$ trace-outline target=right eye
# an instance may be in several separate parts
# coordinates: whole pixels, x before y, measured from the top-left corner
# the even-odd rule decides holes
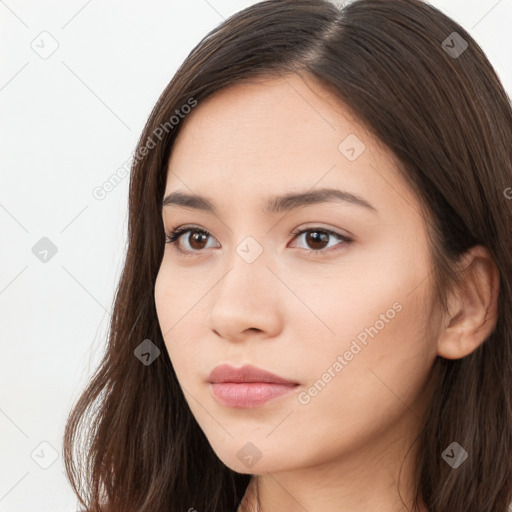
[[[166,233],[166,243],[170,244],[175,249],[184,255],[189,256],[200,252],[207,247],[202,246],[212,234],[203,229],[195,227],[179,227],[171,230],[170,232]],[[190,235],[185,238],[189,247],[184,248],[180,247],[180,243],[182,236],[187,233]]]

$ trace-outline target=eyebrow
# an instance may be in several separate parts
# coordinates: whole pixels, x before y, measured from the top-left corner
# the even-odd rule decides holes
[[[304,192],[286,194],[269,198],[263,207],[263,213],[270,215],[292,210],[311,205],[329,202],[342,202],[360,206],[366,208],[374,213],[378,213],[377,209],[367,201],[358,195],[349,192],[331,188],[323,188]],[[217,210],[212,200],[203,196],[175,191],[166,196],[162,202],[162,208],[172,205],[205,211],[217,215]]]

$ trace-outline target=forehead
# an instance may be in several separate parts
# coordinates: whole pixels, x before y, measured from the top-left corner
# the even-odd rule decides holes
[[[223,200],[242,203],[262,197],[318,187],[337,187],[365,197],[373,204],[389,204],[398,200],[397,195],[410,205],[416,199],[398,173],[395,159],[390,151],[363,126],[343,104],[313,78],[307,76],[289,75],[282,77],[265,77],[243,81],[220,91],[201,102],[184,120],[169,160],[165,195],[177,190],[208,196],[221,193]]]

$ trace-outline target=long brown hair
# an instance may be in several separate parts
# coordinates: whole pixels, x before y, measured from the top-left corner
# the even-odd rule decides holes
[[[153,294],[165,243],[161,206],[166,180],[166,165],[183,121],[170,121],[184,105],[200,102],[226,86],[260,74],[310,73],[329,89],[397,156],[402,175],[416,193],[429,217],[428,225],[438,302],[445,307],[446,293],[458,280],[454,262],[469,248],[479,243],[488,248],[500,271],[499,314],[495,330],[477,350],[462,359],[450,360],[437,356],[434,365],[438,380],[421,436],[416,479],[416,504],[424,502],[431,512],[505,512],[512,499],[512,201],[512,110],[510,100],[482,49],[462,27],[434,7],[419,0],[357,0],[339,9],[325,0],[271,0],[255,4],[235,14],[209,33],[190,53],[159,98],[140,137],[130,176],[127,260],[117,289],[106,351],[99,368],[71,411],[64,434],[64,455],[67,475],[87,512],[113,512],[236,511],[251,476],[232,471],[219,460],[187,406],[169,358],[158,323]],[[467,449],[471,456],[455,471],[440,456],[454,440]],[[161,350],[159,358],[144,366],[133,352],[147,338]]]

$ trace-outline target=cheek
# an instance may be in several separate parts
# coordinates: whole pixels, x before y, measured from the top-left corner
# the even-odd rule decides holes
[[[303,403],[312,410],[337,411],[333,416],[338,427],[352,425],[356,432],[370,418],[403,412],[404,404],[412,404],[421,392],[436,355],[435,340],[429,339],[427,332],[429,310],[425,306],[431,290],[428,279],[418,286],[423,273],[407,267],[395,268],[395,272],[367,272],[356,277],[348,276],[343,285],[332,286],[310,297],[311,304],[316,304],[321,318],[334,333],[323,337],[322,343],[316,343],[315,351],[306,345],[302,357],[307,373],[308,388],[303,396]]]
[[[155,281],[154,294],[155,307],[160,327],[162,323],[161,312],[164,305],[165,296],[164,295],[164,279],[162,270],[162,266],[160,268]]]
[[[171,336],[185,324],[190,324],[190,314],[194,314],[195,309],[201,306],[201,297],[205,294],[204,285],[204,279],[190,272],[185,272],[172,266],[165,261],[165,255],[155,282],[154,298],[157,315],[164,339]]]
[[[176,305],[174,299],[175,295],[169,285],[168,273],[165,268],[164,264],[161,266],[155,282],[154,294],[155,306],[159,325],[165,341],[167,331],[172,327],[172,312]]]
[[[183,307],[183,299],[178,292],[180,288],[180,284],[171,278],[169,271],[164,262],[159,271],[155,284],[154,296],[157,315],[160,328],[169,356],[177,374],[178,374],[183,365],[181,358],[183,359],[183,348],[188,346],[184,344],[182,349],[176,351],[176,343],[171,343],[170,340],[177,339],[180,326],[179,318],[180,318],[179,312]]]
[[[357,262],[347,263],[347,270],[326,269],[323,273],[316,273],[314,279],[309,276],[299,278],[294,292],[306,303],[310,311],[306,311],[303,304],[295,302],[294,311],[287,311],[293,320],[295,333],[300,334],[302,368],[303,374],[311,385],[320,380],[318,388],[342,392],[346,389],[351,389],[351,396],[369,400],[386,395],[393,399],[393,392],[386,388],[384,382],[401,393],[405,383],[412,394],[418,391],[435,358],[435,340],[428,338],[429,312],[427,306],[432,291],[428,273],[428,262],[418,254],[412,255],[402,251],[396,251],[390,244],[385,250],[359,258]]]
[[[204,328],[198,319],[206,317],[204,296],[206,292],[204,288],[205,278],[197,278],[189,273],[180,272],[173,268],[164,261],[161,266],[155,282],[154,299],[159,324],[165,344],[175,372],[180,382],[186,382],[197,375],[191,370],[204,356],[200,344],[194,341],[204,338]]]
[[[312,431],[312,435],[302,443],[303,457],[312,457],[318,462],[335,454],[362,447],[388,428],[397,428],[405,416],[413,422],[422,414],[422,396],[435,355],[423,333],[426,313],[414,296],[380,288],[380,293],[370,301],[351,296],[351,301],[344,301],[338,315],[325,316],[324,320],[337,332],[334,340],[317,342],[315,349],[306,348],[291,366],[302,369],[304,390],[294,405],[293,423],[280,425],[282,438],[273,440],[287,445],[290,436],[290,453],[293,453],[294,432]],[[421,295],[420,287],[415,291]]]

